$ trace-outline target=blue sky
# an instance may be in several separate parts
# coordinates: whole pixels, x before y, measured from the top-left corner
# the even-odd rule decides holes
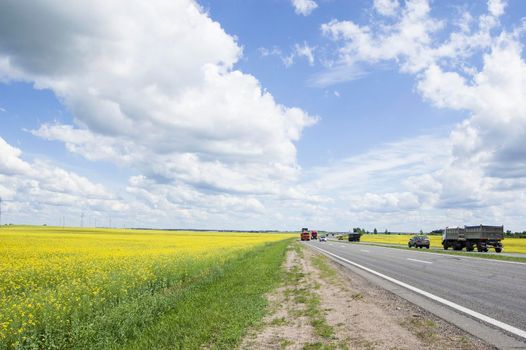
[[[397,73],[396,66],[388,62],[380,67],[364,67],[364,77],[327,86],[316,86],[311,82],[326,71],[320,60],[329,59],[333,45],[321,34],[320,25],[335,19],[348,19],[363,22],[370,12],[371,1],[325,1],[308,16],[298,16],[293,10],[292,3],[285,1],[214,1],[202,3],[213,18],[221,23],[227,32],[235,34],[244,50],[244,57],[236,65],[240,70],[255,75],[265,88],[272,92],[278,102],[290,106],[297,106],[321,118],[317,125],[304,131],[304,136],[298,144],[299,160],[303,166],[321,165],[332,158],[337,159],[362,152],[370,147],[371,143],[386,142],[416,135],[453,125],[464,117],[463,113],[436,109],[422,101],[421,97],[413,91],[414,78]],[[317,49],[315,60],[311,66],[305,58],[296,57],[294,63],[287,67],[281,60],[293,53],[295,45],[306,44]],[[264,57],[261,53],[262,48],[271,50],[277,47],[283,54]],[[453,6],[444,4],[436,10],[442,11]]]
[[[526,230],[526,151],[526,65],[523,51],[526,7],[523,1],[445,1],[407,0],[342,1],[334,0],[203,1],[101,2],[80,2],[62,7],[59,1],[38,0],[32,8],[13,3],[0,4],[0,194],[4,200],[2,222],[79,225],[81,212],[93,222],[129,226],[255,229],[297,229],[304,226],[341,231],[356,227],[414,231],[476,223],[501,224],[512,230]]]

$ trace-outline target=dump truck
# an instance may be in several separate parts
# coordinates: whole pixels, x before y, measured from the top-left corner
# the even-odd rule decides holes
[[[488,246],[492,246],[495,250],[498,253],[502,252],[503,246],[502,241],[504,238],[504,231],[503,226],[477,225],[479,226],[464,226],[464,228],[446,228],[443,233],[442,238],[442,244],[444,249],[446,250],[450,247],[459,251],[465,248],[468,251],[473,251],[476,247],[478,252],[488,252]]]
[[[308,228],[302,228],[301,234],[300,235],[301,241],[310,241],[311,236],[310,231],[309,232]]]
[[[316,230],[312,230],[311,233],[311,239],[313,240],[317,240],[318,238],[318,234]]]
[[[348,241],[358,242],[360,241],[361,233],[349,233],[348,236]]]

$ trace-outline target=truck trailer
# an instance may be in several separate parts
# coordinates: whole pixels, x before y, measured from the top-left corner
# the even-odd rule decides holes
[[[464,228],[446,228],[443,233],[442,238],[442,244],[444,249],[447,250],[450,246],[455,250],[461,250],[465,248],[468,251],[473,251],[476,246],[478,252],[488,252],[488,246],[492,246],[498,254],[503,250],[503,245],[501,242],[504,238],[504,233],[503,226],[497,226],[479,225],[477,226],[464,226]]]

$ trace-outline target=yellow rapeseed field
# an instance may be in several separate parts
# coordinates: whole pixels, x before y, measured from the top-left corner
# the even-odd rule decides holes
[[[505,238],[503,241],[504,246],[504,250],[505,252],[514,253],[525,253],[526,255],[526,238]]]
[[[26,348],[40,344],[40,348],[51,347],[56,339],[63,341],[75,336],[71,332],[82,322],[103,315],[107,311],[131,300],[140,300],[141,296],[154,294],[186,283],[190,280],[202,278],[223,262],[236,255],[263,244],[292,237],[292,235],[276,234],[147,231],[129,230],[77,229],[26,227],[0,228],[0,349]]]
[[[364,242],[377,243],[398,244],[407,245],[408,241],[412,235],[384,234],[366,234],[361,236],[361,241]],[[506,238],[503,240],[504,248],[504,252],[515,253],[526,253],[526,238]],[[429,235],[431,247],[442,248],[442,240],[441,236],[437,235]]]

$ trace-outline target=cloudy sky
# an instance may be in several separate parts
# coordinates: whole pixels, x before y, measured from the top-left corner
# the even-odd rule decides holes
[[[298,229],[304,226],[341,231],[354,227],[415,231],[465,224],[502,224],[510,230],[526,230],[526,65],[523,45],[526,37],[526,2],[520,0],[456,1],[418,0],[158,0],[154,1],[100,0],[66,2],[55,0],[14,1],[0,0],[0,191],[3,223],[73,225],[94,226],[149,227],[263,229]]]

